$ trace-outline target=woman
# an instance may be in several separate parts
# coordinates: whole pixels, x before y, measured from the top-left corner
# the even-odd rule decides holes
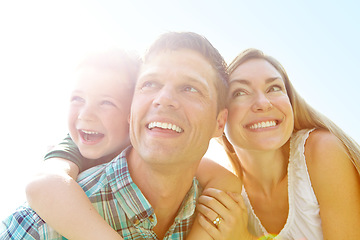
[[[248,230],[254,238],[276,235],[280,239],[360,239],[360,153],[359,146],[332,122],[309,106],[296,92],[291,84],[283,67],[273,58],[255,49],[248,49],[239,55],[228,67],[230,85],[228,109],[229,113],[226,130],[222,142],[238,176],[242,179],[244,186],[243,197],[248,210]],[[208,207],[215,202],[220,200],[204,198],[200,202]]]

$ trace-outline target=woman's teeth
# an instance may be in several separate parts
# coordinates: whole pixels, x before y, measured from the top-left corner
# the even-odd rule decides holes
[[[254,124],[249,127],[251,129],[255,129],[264,128],[276,126],[276,122],[274,121],[268,121],[264,122],[261,122]]]

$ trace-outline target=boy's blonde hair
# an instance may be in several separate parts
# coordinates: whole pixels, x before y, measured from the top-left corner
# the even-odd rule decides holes
[[[129,52],[125,50],[116,48],[113,48],[101,51],[93,52],[84,57],[82,61],[78,64],[76,69],[78,70],[83,67],[91,67],[119,72],[127,74],[129,78],[129,90],[133,91],[135,86],[141,62],[139,55],[134,52]]]

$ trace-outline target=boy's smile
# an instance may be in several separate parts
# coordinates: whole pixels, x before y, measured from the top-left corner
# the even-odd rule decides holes
[[[71,137],[78,147],[83,156],[90,159],[95,159],[115,153],[119,154],[123,149],[129,145],[128,118],[132,94],[128,87],[129,81],[127,76],[124,72],[101,68],[89,67],[82,67],[78,72],[76,84],[71,96],[69,116],[68,122]]]

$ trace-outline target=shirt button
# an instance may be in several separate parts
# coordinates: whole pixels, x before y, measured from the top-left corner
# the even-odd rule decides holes
[[[153,216],[151,216],[153,215],[149,216],[149,220],[152,222],[154,222],[155,221]]]

